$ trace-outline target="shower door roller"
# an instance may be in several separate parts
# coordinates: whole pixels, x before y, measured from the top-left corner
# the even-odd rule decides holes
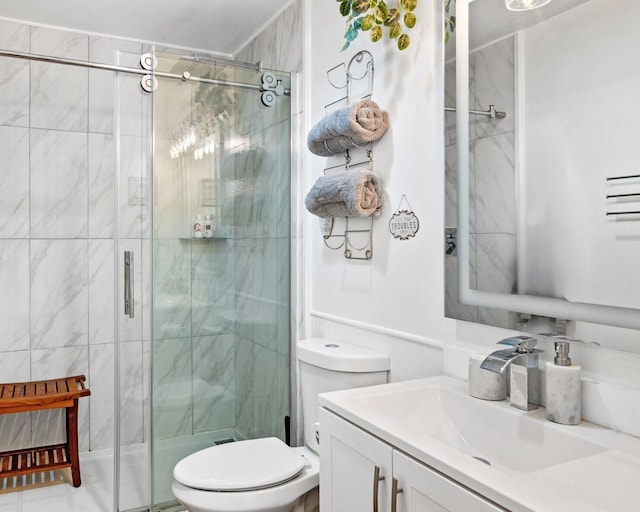
[[[143,91],[150,93],[156,90],[158,85],[157,79],[151,75],[143,75],[140,82],[140,85]]]
[[[276,85],[276,78],[274,74],[270,72],[267,72],[262,75],[261,80],[263,85],[263,89],[266,89],[272,87]]]
[[[155,56],[149,53],[146,53],[140,56],[140,66],[141,68],[149,71],[155,69],[157,66],[157,60]]]
[[[264,106],[270,107],[274,105],[276,100],[276,94],[272,91],[266,91],[261,94],[261,100]]]

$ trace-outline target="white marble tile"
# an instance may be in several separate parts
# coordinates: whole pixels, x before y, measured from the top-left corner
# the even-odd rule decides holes
[[[154,341],[153,370],[153,412],[154,439],[162,439],[175,436],[179,434],[191,434],[193,425],[192,372],[192,355],[191,338],[163,340]]]
[[[114,110],[116,73],[110,71],[94,69],[89,69],[89,76],[88,117],[88,128],[89,132],[98,133],[112,134],[114,126]]]
[[[90,370],[89,385],[91,390],[90,419],[90,449],[95,450],[103,448],[109,448],[113,447],[114,425],[114,344],[101,344],[89,346],[89,366]]]
[[[29,234],[29,130],[25,128],[0,126],[0,217],[3,221],[0,225],[0,238],[27,238]]]
[[[89,60],[107,64],[116,64],[129,67],[140,68],[140,59],[142,52],[142,44],[136,41],[114,38],[103,36],[95,36],[91,35],[89,38]]]
[[[236,429],[243,437],[248,438],[253,437],[254,421],[254,381],[255,367],[254,344],[252,341],[236,337],[234,341],[235,346],[234,361],[234,376]]]
[[[31,216],[31,236],[35,238],[79,238],[87,236],[87,214],[88,202],[87,179],[87,134],[52,130],[31,130],[31,151],[30,174],[31,196],[30,202]]]
[[[31,419],[29,414],[16,414],[0,415],[0,451],[12,450],[30,446],[31,440]],[[24,382],[30,380],[30,350],[24,350],[17,352],[2,352],[0,360],[0,370],[2,374],[2,382]]]
[[[175,338],[185,338],[191,336],[192,307],[191,284],[191,255],[189,249],[189,244],[179,240],[156,240],[154,244],[154,319],[154,339]]]
[[[31,26],[31,51],[36,54],[68,58],[79,60],[87,60],[88,56],[88,36],[86,35],[69,31],[43,27]]]
[[[506,133],[481,139],[475,142],[474,162],[475,168],[475,188],[476,232],[481,233],[504,233],[515,234],[516,211],[515,204],[515,160],[514,133]]]
[[[121,445],[125,446],[143,442],[144,438],[144,417],[143,374],[141,370],[143,366],[143,345],[141,341],[125,342],[120,344],[120,389]]]
[[[155,190],[154,205],[154,236],[159,239],[166,239],[189,238],[193,236],[193,221],[196,214],[215,213],[216,207],[201,207],[201,179],[216,179],[212,176],[197,173],[191,157],[184,156],[177,159],[171,159],[169,155],[170,141],[165,139],[158,139],[155,146],[154,161],[154,186]],[[213,200],[217,202],[217,193],[213,193]],[[190,180],[185,180],[185,176],[191,176]],[[214,181],[214,187],[220,182]]]
[[[2,328],[2,336],[0,336],[0,352],[28,350],[30,346],[30,310],[29,287],[30,280],[29,259],[29,240],[0,240],[0,324]]]
[[[515,237],[509,234],[490,234],[486,235],[476,234],[477,244],[477,286],[479,290],[492,292],[511,293],[515,290],[517,277]],[[478,318],[482,323],[512,329],[516,329],[517,314],[507,311],[484,308],[478,308]]]
[[[30,123],[33,128],[53,129],[86,132],[88,125],[88,69],[75,68],[59,64],[31,62],[31,80],[30,84],[31,98]]]
[[[281,411],[280,402],[282,396],[278,389],[278,365],[279,357],[275,351],[256,345],[254,355],[255,360],[253,377],[254,383],[254,390],[253,403],[254,407],[253,418],[254,424],[252,434],[257,437],[281,436],[284,430],[284,419],[279,416]]]
[[[29,63],[21,60],[9,58],[0,58],[0,125],[28,126],[29,122]],[[28,53],[30,44],[29,36],[29,26],[6,21],[0,21],[0,48]]]
[[[145,116],[150,114],[147,104],[151,104],[152,96],[141,89],[140,84],[140,76],[136,75],[127,75],[120,73],[116,77],[119,103],[119,109],[116,113],[116,120],[121,134],[132,136],[141,137],[146,135],[146,121]]]
[[[114,234],[114,196],[115,152],[113,137],[108,134],[102,134],[88,133],[88,199],[89,203],[88,238],[112,238]]]
[[[263,66],[270,69],[284,70],[294,72],[301,72],[303,68],[302,50],[303,46],[303,2],[298,0],[288,8],[268,27],[236,55],[237,60],[251,63],[262,61]]]
[[[31,380],[42,380],[77,375],[89,375],[89,359],[88,346],[82,347],[65,347],[31,351]],[[32,440],[34,446],[52,444],[63,442],[65,438],[65,426],[63,410],[45,410],[31,414],[33,427]],[[79,451],[86,451],[89,446],[89,410],[90,398],[81,398],[79,401],[78,420]]]
[[[29,26],[24,24],[5,20],[0,20],[0,45],[3,49],[24,52],[29,52],[30,48],[30,30]]]
[[[193,398],[194,402],[193,415],[193,432],[205,432],[214,430],[234,428],[235,424],[234,405],[234,385],[233,365],[234,355],[232,334],[224,334],[224,335],[193,338]]]
[[[88,274],[89,278],[88,287],[88,328],[90,344],[99,344],[114,343],[115,334],[114,321],[115,308],[114,297],[114,281],[115,277],[114,260],[114,240],[88,240]]]
[[[515,110],[514,38],[506,38],[475,53],[475,94],[474,103],[469,102],[474,108],[487,111],[492,103],[498,111],[505,111],[508,115],[503,119],[493,119],[477,116],[475,120],[476,136],[478,138],[506,132],[515,131]]]
[[[150,205],[148,196],[145,192],[147,188],[148,171],[147,167],[148,161],[147,153],[148,149],[145,140],[139,137],[127,136],[121,136],[120,141],[120,195],[119,199],[120,235],[125,238],[141,238],[145,232],[149,229],[150,223],[149,209]]]
[[[88,341],[88,281],[87,240],[30,240],[31,280],[31,347],[40,349],[76,345],[85,345]]]
[[[56,64],[31,62],[31,127],[81,131],[87,131],[88,113],[88,70]],[[40,27],[31,27],[31,49],[32,53],[82,60],[88,59],[88,36],[71,32]]]
[[[476,234],[477,258],[477,285],[479,290],[491,292],[506,293],[513,293],[516,282],[516,257],[515,236],[507,234]]]
[[[24,61],[8,58],[0,58],[0,124],[4,125],[19,126],[28,126],[29,122],[29,74],[30,70],[29,63]]]
[[[191,241],[191,250],[192,280],[191,284],[192,296],[192,336],[202,336],[225,332],[225,326],[229,323],[225,321],[223,312],[232,310],[232,306],[229,302],[228,297],[233,291],[233,274],[226,271],[231,257],[228,253],[227,245],[225,241],[215,239],[211,241]]]

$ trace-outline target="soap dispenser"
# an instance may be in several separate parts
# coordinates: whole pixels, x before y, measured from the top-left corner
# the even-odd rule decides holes
[[[580,366],[572,364],[569,354],[569,341],[556,341],[554,345],[555,349],[555,361],[546,363],[546,418],[559,424],[576,425],[581,422],[581,391]]]

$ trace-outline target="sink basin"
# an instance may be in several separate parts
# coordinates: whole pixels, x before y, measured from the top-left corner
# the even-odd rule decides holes
[[[454,389],[448,386],[438,385],[437,382],[413,387],[388,385],[389,390],[384,392],[380,386],[376,392],[355,394],[351,403],[356,407],[375,412],[387,431],[402,433],[403,437],[424,441],[428,438],[443,444],[448,448],[475,460],[479,464],[486,464],[498,470],[510,473],[531,472],[583,458],[604,451],[605,447],[567,431],[570,427],[561,427],[543,419],[543,409],[528,414],[510,407],[508,402],[487,402],[470,397],[466,392],[466,388]]]

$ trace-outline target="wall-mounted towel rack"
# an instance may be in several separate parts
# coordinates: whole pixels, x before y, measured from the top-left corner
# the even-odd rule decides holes
[[[338,90],[344,91],[344,95],[324,106],[325,113],[352,102],[372,98],[374,91],[374,61],[373,56],[369,51],[363,50],[358,52],[346,63],[340,63],[327,71],[327,80],[332,87]],[[323,241],[328,248],[335,250],[343,249],[344,256],[348,259],[369,260],[373,257],[373,216],[367,217],[348,217],[337,219],[321,219],[321,227],[323,234]],[[347,149],[344,153],[344,162],[324,168],[324,174],[340,169],[350,169],[357,166],[368,165],[371,170],[373,161],[372,142],[363,147],[355,145],[352,152],[357,153],[357,161],[353,162],[352,153]],[[363,157],[359,158],[363,151]]]
[[[349,104],[354,100],[366,99],[372,97],[374,92],[374,62],[372,54],[369,51],[363,50],[356,53],[347,64],[341,63],[335,66],[327,71],[327,79],[330,85],[336,89],[346,91],[343,96],[325,105],[325,112],[329,110],[333,107],[344,103]],[[364,83],[364,89],[359,92],[354,90],[354,85]],[[358,74],[358,68],[362,68]]]
[[[492,119],[504,119],[507,115],[507,113],[502,111],[497,111],[494,105],[490,105],[489,110],[486,111],[473,109],[469,109],[469,113],[473,115],[479,115],[488,117]],[[446,107],[445,105],[444,110],[450,112],[455,112],[457,108],[453,107]]]
[[[606,196],[610,206],[617,205],[629,204],[638,205],[640,202],[640,192],[636,190],[639,183],[640,175],[623,175],[619,176],[611,176],[606,178],[607,185],[612,186],[616,188],[621,187],[636,187],[636,189],[628,192],[624,192],[608,194]],[[611,217],[640,216],[640,211],[637,207],[632,209],[612,210],[606,211],[605,216]],[[627,220],[636,221],[635,217]],[[632,180],[627,182],[626,180]]]

